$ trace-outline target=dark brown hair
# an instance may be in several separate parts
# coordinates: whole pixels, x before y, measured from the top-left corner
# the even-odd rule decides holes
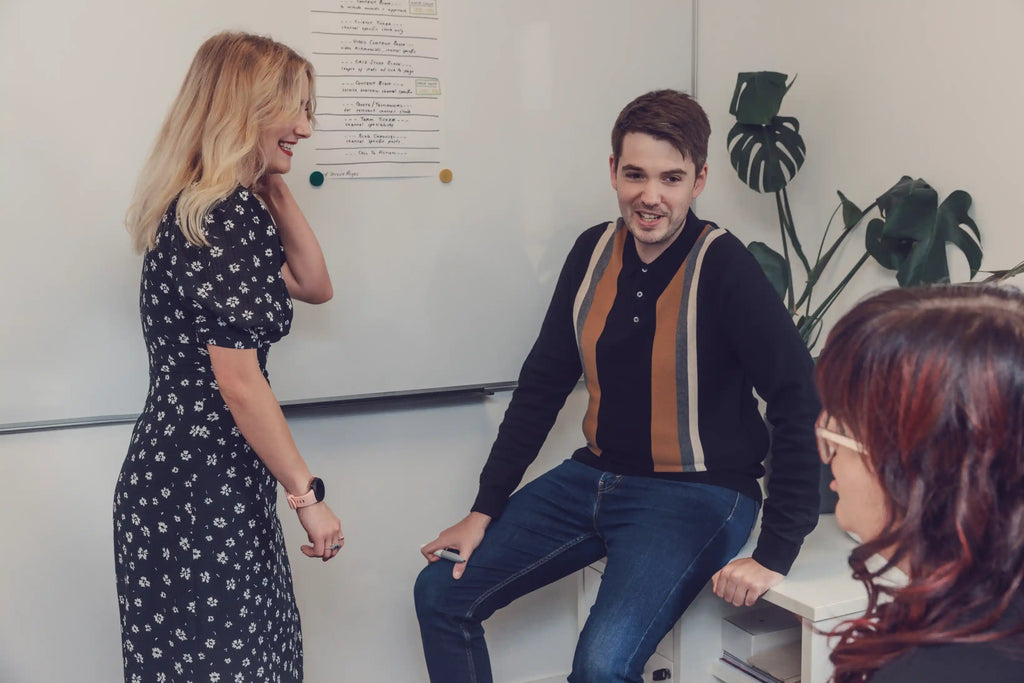
[[[887,500],[886,523],[880,535],[855,548],[849,560],[855,578],[866,583],[869,605],[863,617],[844,622],[833,634],[840,636],[831,656],[837,683],[866,680],[881,666],[918,645],[996,640],[1024,628],[1024,624],[997,624],[1024,585],[1024,296],[1016,289],[987,285],[955,285],[940,287],[890,290],[871,297],[851,309],[833,328],[817,364],[816,375],[824,410],[865,446],[867,463],[877,476]],[[897,564],[908,569],[909,584],[897,587],[877,580],[884,571]],[[886,548],[894,551],[886,566],[869,571],[865,560]]]
[[[623,139],[627,133],[643,133],[670,143],[682,154],[683,158],[693,160],[697,175],[706,162],[708,141],[711,130],[707,115],[698,103],[686,93],[673,90],[657,90],[645,94],[635,99],[621,111],[614,125],[611,136],[612,150],[616,169],[621,155]]]

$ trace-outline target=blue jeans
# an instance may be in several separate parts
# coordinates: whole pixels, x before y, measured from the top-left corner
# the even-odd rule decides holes
[[[416,607],[430,680],[435,683],[491,683],[492,675],[481,622],[516,598],[579,570],[607,555],[607,563],[598,594],[577,644],[569,683],[641,682],[642,669],[660,641],[715,572],[733,558],[746,541],[755,521],[758,504],[740,493],[721,487],[607,473],[569,459],[513,494],[504,513],[490,525],[459,580],[452,579],[450,562],[432,562],[420,573],[415,586]]]

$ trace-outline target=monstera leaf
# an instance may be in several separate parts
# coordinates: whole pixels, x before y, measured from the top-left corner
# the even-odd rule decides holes
[[[729,112],[736,117],[736,123],[727,135],[727,142],[731,164],[742,181],[757,192],[767,193],[780,191],[793,178],[804,162],[806,147],[799,133],[799,122],[795,118],[777,116],[783,98],[793,84],[786,85],[786,74],[764,71],[739,73]]]
[[[762,242],[751,242],[748,246],[748,250],[755,258],[780,297],[784,300],[790,283],[790,270],[783,256]]]
[[[782,100],[792,84],[786,85],[787,75],[776,72],[763,71],[738,73],[736,86],[730,108],[730,114],[734,115],[738,123],[749,125],[768,125],[780,110]]]
[[[963,252],[969,265],[971,279],[978,273],[982,259],[979,229],[968,213],[972,200],[969,194],[961,190],[954,191],[939,205],[936,191],[926,181],[905,176],[877,200],[882,217],[871,220],[866,227],[865,247],[869,254],[882,266],[897,271],[897,281],[901,287],[949,282],[950,277],[945,245],[950,242]]]
[[[727,140],[731,164],[742,181],[755,191],[763,193],[777,192],[786,186],[795,175],[804,162],[806,149],[803,139],[799,134],[799,121],[792,117],[774,117],[768,125],[742,124],[737,122],[729,132]]]
[[[874,205],[865,211],[861,209],[844,195],[841,191],[836,191],[840,201],[840,205],[842,209],[843,223],[843,229],[848,231],[855,227],[869,212]]]

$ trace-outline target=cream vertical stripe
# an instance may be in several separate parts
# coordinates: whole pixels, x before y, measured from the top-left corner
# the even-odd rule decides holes
[[[727,233],[724,229],[719,228],[711,233],[704,242],[694,265],[693,285],[690,289],[687,305],[687,368],[688,376],[687,387],[689,395],[689,434],[694,461],[694,471],[702,472],[707,470],[699,430],[698,376],[697,353],[697,305],[696,300],[700,284],[702,266],[708,249],[714,240]]]
[[[580,313],[584,301],[591,287],[592,278],[598,263],[606,248],[607,244],[615,234],[616,226],[616,222],[614,221],[608,223],[605,233],[602,235],[592,253],[590,261],[586,273],[577,293],[574,304],[573,311],[573,319],[574,329],[578,330]]]

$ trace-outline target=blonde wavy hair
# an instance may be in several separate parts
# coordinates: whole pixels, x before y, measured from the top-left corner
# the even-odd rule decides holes
[[[151,153],[141,173],[125,223],[137,252],[153,248],[160,220],[175,197],[179,197],[175,213],[186,240],[196,245],[208,245],[202,226],[206,215],[214,205],[228,196],[240,182],[250,182],[263,174],[267,162],[260,146],[260,134],[266,128],[295,115],[301,106],[302,86],[308,81],[310,96],[307,113],[312,126],[315,103],[313,66],[290,48],[267,37],[235,32],[224,32],[207,39],[199,49],[160,130]]]

